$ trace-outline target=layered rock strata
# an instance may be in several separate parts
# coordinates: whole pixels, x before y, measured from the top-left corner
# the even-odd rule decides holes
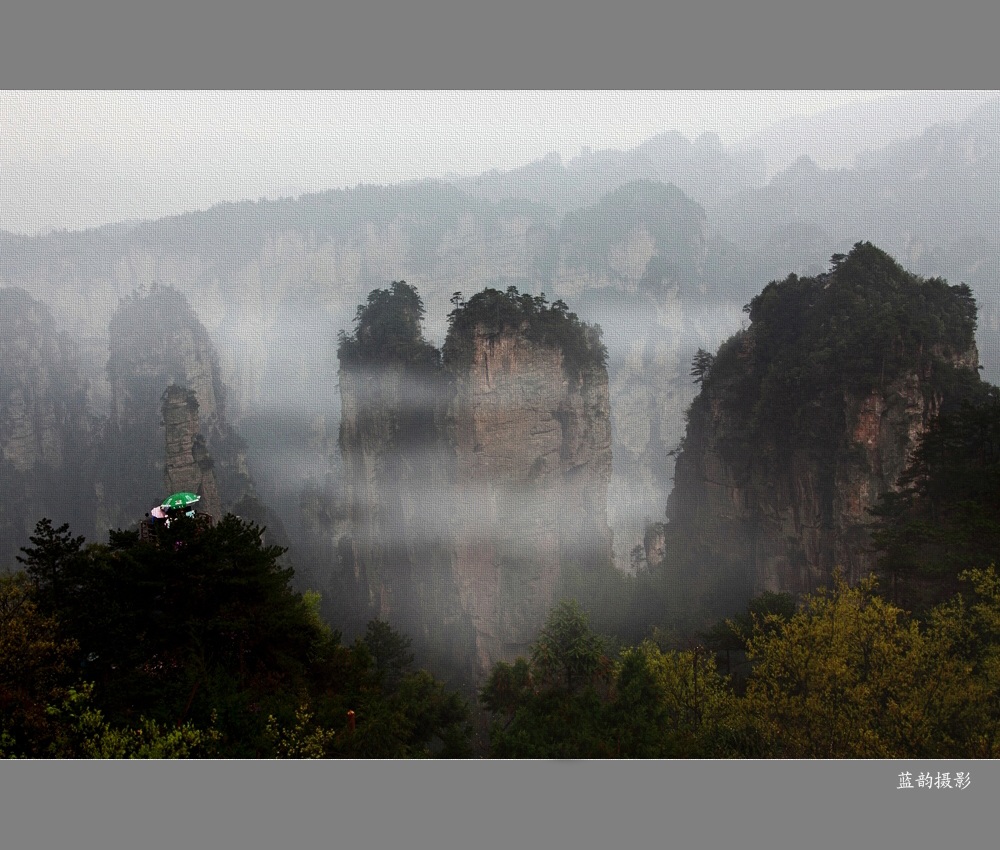
[[[556,598],[567,570],[611,569],[611,535],[607,520],[607,495],[611,469],[611,438],[607,375],[598,333],[577,322],[562,303],[550,307],[543,299],[492,290],[455,310],[442,357],[422,339],[417,318],[423,311],[414,289],[395,283],[392,290],[377,290],[360,311],[356,334],[342,337],[340,380],[343,514],[335,522],[345,530],[339,541],[339,587],[350,587],[368,610],[412,635],[417,645],[468,675],[481,678],[495,661],[526,652]],[[478,311],[496,320],[480,322],[471,317]]]
[[[163,394],[162,412],[165,435],[165,448],[164,483],[167,494],[182,491],[195,493],[202,497],[197,509],[219,519],[222,513],[222,507],[211,459],[200,428],[199,407],[195,391],[172,384]]]
[[[607,371],[602,367],[590,368],[571,378],[565,371],[561,349],[537,343],[515,330],[493,335],[480,326],[473,337],[471,365],[456,376],[456,392],[451,409],[455,456],[455,494],[461,506],[455,532],[455,574],[462,605],[472,619],[479,671],[486,671],[493,662],[526,653],[554,600],[564,566],[570,564],[586,570],[611,562],[611,536],[607,522],[606,498],[611,471],[611,442]]]
[[[768,591],[802,594],[826,585],[837,568],[853,583],[877,567],[868,532],[873,509],[884,494],[895,490],[919,442],[944,403],[956,404],[978,384],[978,355],[974,341],[976,306],[967,287],[911,276],[876,247],[860,242],[849,256],[836,255],[829,274],[771,284],[748,306],[752,325],[725,343],[705,374],[701,393],[692,405],[684,444],[676,465],[676,483],[667,505],[667,525],[648,539],[657,544],[660,567],[673,578],[675,597],[689,607],[707,607],[716,618],[733,612],[751,596]]]

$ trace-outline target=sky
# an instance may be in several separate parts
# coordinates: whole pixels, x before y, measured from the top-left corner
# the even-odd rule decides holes
[[[365,183],[391,183],[408,179],[472,174],[526,164],[554,151],[569,160],[585,149],[632,148],[658,133],[676,131],[692,139],[705,132],[717,133],[727,146],[751,140],[779,122],[880,102],[893,93],[826,91],[746,92],[439,92],[48,92],[0,92],[0,229],[27,235],[57,229],[81,229],[118,221],[155,218],[208,207],[223,201],[281,197]]]

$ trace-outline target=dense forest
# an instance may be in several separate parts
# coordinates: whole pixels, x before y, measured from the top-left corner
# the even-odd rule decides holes
[[[211,525],[181,518],[148,534],[119,529],[97,543],[42,518],[17,558],[19,568],[0,578],[0,753],[15,758],[359,757],[632,758],[996,758],[1000,753],[1000,580],[995,570],[1000,534],[995,518],[1000,464],[1000,391],[980,379],[972,356],[977,306],[967,287],[912,275],[869,243],[858,243],[849,255],[835,255],[826,274],[771,283],[746,306],[751,325],[712,353],[699,350],[690,368],[699,391],[689,414],[689,444],[712,406],[724,424],[718,451],[776,468],[780,453],[816,455],[820,469],[853,458],[847,401],[919,374],[935,406],[894,486],[884,490],[869,511],[868,539],[875,569],[855,581],[834,567],[821,587],[802,593],[764,591],[734,606],[729,615],[698,629],[669,615],[672,561],[686,557],[668,537],[665,552],[634,573],[563,566],[552,607],[530,645],[514,659],[493,661],[485,679],[451,685],[427,671],[412,650],[412,638],[376,616],[354,640],[345,640],[320,592],[296,589],[285,548],[268,543],[262,526],[230,514]],[[566,305],[509,289],[456,298],[444,363],[454,370],[470,357],[468,334],[520,333],[541,351],[558,351],[568,380],[584,367],[604,368],[599,330],[580,322]],[[442,357],[421,335],[422,302],[415,289],[401,282],[373,292],[339,346],[345,369],[376,361],[440,370]]]
[[[481,734],[476,736],[469,702],[414,666],[407,639],[380,621],[370,622],[364,637],[347,646],[318,616],[316,598],[291,592],[276,549],[260,546],[259,529],[230,519],[206,533],[182,526],[152,545],[118,533],[107,545],[90,544],[42,521],[23,559],[24,571],[0,578],[0,685],[3,694],[0,751],[5,757],[112,758],[265,757],[270,758],[488,756],[500,758],[891,758],[998,757],[1000,667],[1000,581],[993,567],[960,572],[960,591],[916,618],[886,599],[874,577],[852,588],[837,576],[832,588],[801,600],[771,599],[681,649],[659,631],[634,646],[595,634],[576,602],[562,602],[552,610],[528,657],[497,663],[479,694]]]
[[[370,622],[363,637],[348,645],[320,618],[318,594],[299,594],[288,586],[292,571],[280,564],[281,549],[261,543],[261,528],[229,516],[210,529],[181,518],[146,542],[133,532],[113,532],[107,544],[89,544],[66,529],[41,520],[21,560],[24,570],[0,578],[0,691],[3,695],[0,747],[6,757],[191,757],[375,757],[456,756],[469,754],[468,705],[427,673],[414,669],[407,639],[379,620]]]
[[[76,232],[0,235],[0,753],[13,757],[772,757],[995,756],[1000,482],[1000,253],[994,231],[1000,187],[1000,101],[985,94],[948,124],[914,120],[850,162],[825,158],[851,123],[834,117],[776,129],[766,152],[667,132],[629,150],[584,151],[568,161],[555,154],[512,170],[222,204],[153,221],[125,221]],[[141,518],[166,492],[196,491],[207,519],[155,529]]]

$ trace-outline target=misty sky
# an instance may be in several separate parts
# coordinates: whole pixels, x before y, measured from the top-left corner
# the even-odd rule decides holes
[[[852,108],[876,112],[891,101],[896,109],[885,108],[886,120],[909,120],[911,128],[964,115],[985,96],[966,93],[924,93],[917,109],[901,104],[899,92],[790,92],[0,92],[0,229],[33,234],[59,228],[80,229],[116,221],[157,218],[228,201],[289,196],[365,182],[388,183],[414,178],[470,174],[519,166],[555,151],[568,161],[586,148],[632,148],[656,134],[674,130],[692,139],[705,132],[716,132],[727,146],[780,135],[790,118],[837,114],[849,121]],[[840,158],[850,158],[864,139],[845,145]]]

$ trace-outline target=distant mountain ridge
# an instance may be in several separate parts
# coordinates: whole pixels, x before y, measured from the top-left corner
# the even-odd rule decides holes
[[[73,341],[89,414],[106,416],[114,401],[106,369],[109,349],[108,320],[123,299],[161,284],[182,292],[218,353],[219,379],[227,388],[227,417],[247,438],[247,459],[257,482],[293,533],[301,524],[302,486],[323,481],[340,468],[335,445],[340,416],[334,340],[369,291],[400,279],[417,286],[428,307],[427,339],[442,343],[450,295],[487,286],[567,298],[585,321],[602,324],[608,346],[614,467],[608,504],[618,562],[623,565],[647,521],[661,516],[673,475],[672,452],[684,432],[684,410],[696,391],[687,370],[697,348],[712,349],[741,326],[741,307],[772,278],[823,273],[831,252],[847,252],[857,240],[874,240],[916,273],[970,284],[979,304],[978,346],[987,379],[1000,377],[1000,248],[992,229],[1000,214],[1000,130],[999,110],[988,102],[962,120],[935,126],[844,168],[825,168],[805,158],[769,178],[766,162],[706,135],[692,141],[665,133],[630,151],[589,151],[566,162],[552,156],[520,169],[465,178],[335,190],[290,199],[231,203],[168,218],[34,237],[0,235],[0,286],[20,288],[49,308],[54,327]],[[825,129],[833,136],[841,125],[827,115]]]

